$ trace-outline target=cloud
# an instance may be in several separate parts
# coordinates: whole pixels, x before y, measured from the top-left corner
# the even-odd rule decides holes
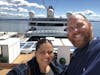
[[[92,11],[90,10],[86,10],[85,9],[84,14],[89,15],[96,14]]]
[[[100,20],[100,15],[96,14],[94,11],[90,10],[85,10],[83,11],[78,11],[74,12],[76,11],[72,12],[74,11],[70,11],[67,13],[80,13],[86,16],[88,19],[93,20]]]
[[[19,14],[13,13],[0,12],[1,15],[0,16],[2,19],[5,19],[5,15],[7,20],[8,19],[10,19],[8,18],[13,19],[20,18],[20,19],[23,18],[24,19],[28,17],[28,14],[23,14],[17,13]],[[11,18],[11,16],[12,16],[12,17]],[[16,17],[17,18],[15,18],[15,17]]]
[[[55,15],[55,18],[66,18],[66,13],[65,15],[61,14],[63,15],[58,16],[60,15]]]
[[[27,17],[29,17],[27,16],[29,11],[29,12],[31,11],[35,13],[34,10],[33,10],[35,7],[36,9],[43,10],[46,8],[43,5],[40,5],[36,3],[29,3],[28,1],[25,0],[2,0],[0,1],[0,11],[1,13],[0,14],[1,17],[3,15],[4,16],[5,15],[6,16],[8,14],[8,15],[12,15],[12,17],[17,16],[17,13],[20,16],[22,15],[23,16],[24,15],[25,17],[27,16]],[[27,15],[25,16],[26,13]],[[4,12],[3,14],[2,12]],[[30,8],[33,8],[33,9]],[[5,13],[7,13],[5,14]]]
[[[14,6],[22,6],[23,7],[24,6],[37,8],[41,9],[45,9],[46,8],[42,5],[36,4],[38,3],[29,3],[28,1],[22,0],[4,0],[6,1],[2,1],[1,0],[0,5],[5,5],[9,6],[7,5]]]
[[[7,7],[0,7],[0,11],[18,11],[16,9]]]
[[[11,18],[11,16],[15,18],[16,17],[28,17],[28,13],[30,12],[37,13],[37,10],[43,10],[40,12],[44,12],[44,9],[46,9],[44,6],[37,3],[31,3],[27,1],[29,0],[25,1],[27,0],[0,0],[0,18],[3,17],[7,18],[5,17],[10,16]],[[90,10],[85,10],[83,11],[69,11],[67,12],[81,13],[89,18],[89,19],[100,20],[100,15],[96,14],[94,11]],[[46,15],[42,14],[38,14],[40,15],[35,14],[36,17],[46,17]],[[55,17],[60,17],[64,17],[65,19],[66,15],[67,14],[62,15],[64,14],[61,15],[60,13],[60,16],[59,15],[55,15]]]
[[[40,15],[36,15],[36,17],[46,17],[46,15],[42,14],[38,14]]]
[[[24,8],[19,7],[17,10],[19,11],[17,12],[28,12],[28,10]]]

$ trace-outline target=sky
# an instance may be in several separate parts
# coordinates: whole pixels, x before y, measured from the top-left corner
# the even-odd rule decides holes
[[[48,6],[52,5],[54,9],[54,13],[55,17],[62,17],[66,18],[66,13],[70,13],[68,12],[75,13],[81,13],[86,16],[90,19],[95,20],[100,20],[100,0],[0,0],[0,19],[7,18],[16,18],[14,19],[19,18],[19,19],[24,18],[29,18],[29,12],[33,12],[35,15],[35,17],[46,17],[47,15],[47,10]]]

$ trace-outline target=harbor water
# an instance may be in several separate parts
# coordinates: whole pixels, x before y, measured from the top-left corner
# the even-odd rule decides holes
[[[0,20],[0,32],[14,32],[25,33],[25,31],[26,31],[30,28],[29,23],[29,21],[27,20]],[[93,29],[94,35],[95,36],[100,36],[100,22],[92,22]]]

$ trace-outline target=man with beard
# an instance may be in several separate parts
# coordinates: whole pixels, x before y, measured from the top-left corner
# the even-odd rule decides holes
[[[92,28],[91,24],[87,18],[81,14],[70,14],[70,16],[68,18],[68,25],[67,29],[68,33],[68,37],[69,39],[76,48],[74,52],[73,53],[70,63],[68,67],[64,72],[63,75],[100,75],[100,39],[93,36]]]

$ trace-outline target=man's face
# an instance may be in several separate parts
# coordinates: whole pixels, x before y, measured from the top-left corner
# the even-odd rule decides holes
[[[92,36],[92,29],[90,23],[89,23],[85,20],[84,20],[83,16],[79,15],[73,15],[69,17],[68,22],[68,30],[67,28],[68,32],[68,35],[69,39],[73,44],[75,47],[80,48],[84,47],[90,40]]]

